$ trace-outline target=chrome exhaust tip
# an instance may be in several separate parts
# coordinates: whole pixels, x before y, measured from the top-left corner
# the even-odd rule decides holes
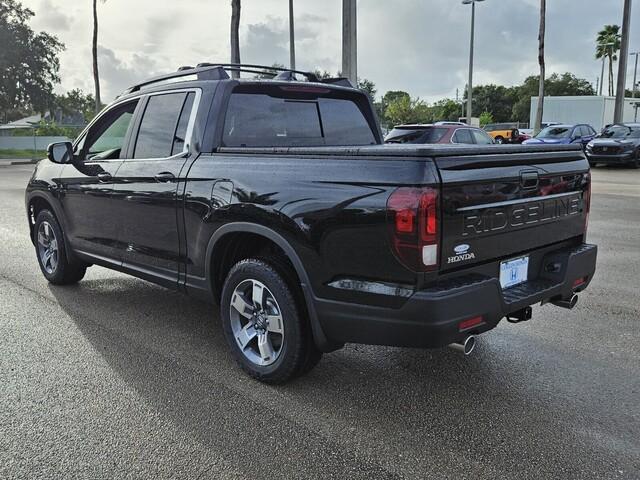
[[[469,355],[473,352],[476,343],[475,336],[471,335],[464,339],[464,341],[455,343],[449,344],[449,347],[464,354],[465,356]]]
[[[552,301],[552,304],[563,308],[569,309],[573,309],[577,303],[578,301],[578,295],[574,294],[572,296],[567,299],[563,299],[554,301]]]

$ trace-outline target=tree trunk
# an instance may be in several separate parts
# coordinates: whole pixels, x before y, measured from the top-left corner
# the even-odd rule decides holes
[[[613,84],[614,80],[613,75],[613,60],[612,56],[609,56],[609,96],[613,96],[614,94],[614,89]]]
[[[241,0],[232,0],[231,3],[232,8],[231,23],[231,35],[230,39],[231,51],[231,63],[239,64],[241,62],[240,58],[239,39],[239,30],[240,18]],[[240,74],[238,71],[232,71],[232,78],[239,78]]]
[[[538,58],[540,69],[538,100],[535,124],[534,127],[534,133],[538,133],[540,131],[543,118],[545,86],[545,58],[544,54],[545,42],[546,0],[540,0],[540,24],[538,41],[539,39],[539,51]]]
[[[92,45],[93,67],[93,71],[95,91],[95,112],[98,113],[101,109],[100,86],[98,67],[97,49],[98,33],[97,0],[93,0],[93,34]]]

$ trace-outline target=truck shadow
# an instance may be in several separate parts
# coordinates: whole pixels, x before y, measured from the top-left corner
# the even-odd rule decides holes
[[[389,475],[379,459],[394,457],[394,463],[437,471],[437,458],[449,458],[480,473],[495,472],[495,465],[516,464],[524,476],[553,477],[560,467],[579,473],[585,467],[579,458],[600,458],[611,455],[587,440],[590,434],[576,435],[583,417],[599,414],[583,401],[581,411],[575,408],[573,394],[597,394],[595,385],[587,382],[584,393],[557,389],[567,377],[588,377],[590,373],[568,354],[550,350],[541,353],[563,366],[563,371],[551,371],[539,363],[541,352],[531,354],[540,344],[518,350],[526,341],[499,331],[481,343],[475,355],[467,359],[448,349],[428,351],[354,345],[325,356],[317,368],[308,375],[282,387],[270,387],[251,380],[236,367],[228,351],[214,307],[136,279],[119,277],[105,280],[86,280],[73,287],[49,287],[59,304],[118,376],[161,415],[228,459],[238,459],[238,470],[248,469],[247,458],[238,458],[237,451],[255,451],[274,443],[304,446],[300,452],[285,448],[252,461],[281,470],[283,477],[297,477],[295,455],[312,455],[314,450],[339,449],[343,466],[318,465],[319,471],[307,470],[308,477],[337,475],[353,477],[353,467],[367,466],[368,478]],[[353,450],[352,445],[365,445],[369,453]],[[582,455],[566,455],[579,450]],[[360,441],[349,442],[356,435]]]

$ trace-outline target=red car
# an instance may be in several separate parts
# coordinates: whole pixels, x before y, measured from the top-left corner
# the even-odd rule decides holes
[[[496,143],[485,131],[481,129],[462,124],[455,124],[422,124],[402,125],[396,126],[388,133],[384,139],[385,143],[395,144],[399,143],[420,144],[459,144],[488,145]]]

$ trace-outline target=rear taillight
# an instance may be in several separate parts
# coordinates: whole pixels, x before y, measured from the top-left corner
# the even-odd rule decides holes
[[[390,196],[387,202],[387,212],[392,246],[395,254],[404,265],[414,271],[429,271],[437,269],[438,259],[438,190],[431,188],[417,188],[401,187],[394,191]]]
[[[585,173],[585,180],[586,184],[583,195],[583,199],[585,214],[585,220],[584,237],[586,241],[589,218],[590,209],[591,191],[591,178],[590,173]]]

